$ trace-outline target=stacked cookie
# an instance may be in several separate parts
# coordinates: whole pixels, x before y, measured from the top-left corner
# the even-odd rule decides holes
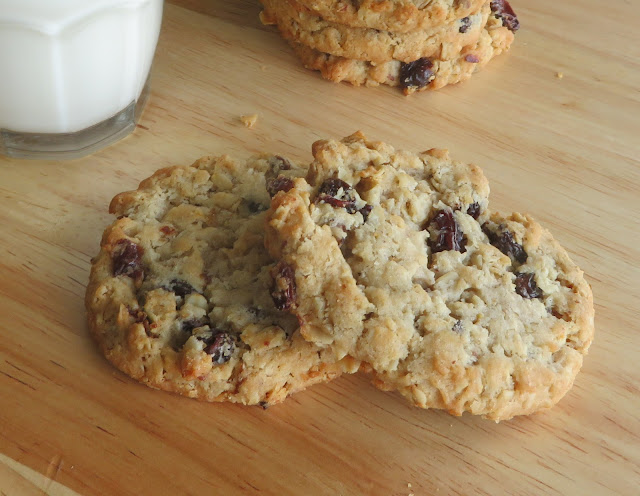
[[[264,8],[260,16],[263,24],[275,24],[307,68],[320,71],[323,77],[336,82],[345,81],[353,84],[373,86],[383,84],[401,87],[406,94],[427,89],[436,89],[468,79],[474,72],[510,47],[520,23],[507,0],[437,0],[426,2],[415,0],[365,0],[356,2],[349,0],[260,0]]]
[[[369,371],[377,387],[401,392],[416,407],[444,409],[458,416],[466,411],[498,421],[552,407],[570,388],[593,338],[593,300],[582,273],[550,234],[528,216],[499,214],[489,209],[489,185],[480,168],[451,160],[446,151],[433,149],[416,155],[355,134],[340,141],[317,141],[313,146],[314,162],[303,168],[280,156],[262,155],[241,163],[227,157],[203,158],[191,166],[163,169],[141,183],[137,190],[116,195],[109,209],[118,219],[104,232],[99,255],[94,259],[86,298],[90,328],[106,357],[118,368],[147,385],[206,400],[271,405],[308,386],[359,370]]]

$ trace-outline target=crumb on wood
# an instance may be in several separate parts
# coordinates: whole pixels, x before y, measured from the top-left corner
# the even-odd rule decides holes
[[[245,126],[246,127],[250,129],[253,129],[256,124],[258,120],[258,115],[256,114],[252,114],[250,115],[243,115],[239,118]]]
[[[260,20],[262,24],[266,26],[271,25],[275,25],[276,23],[275,19],[268,14],[267,14],[264,10],[260,12],[259,17]]]
[[[563,79],[564,75],[562,72],[556,72],[556,78],[561,79]]]

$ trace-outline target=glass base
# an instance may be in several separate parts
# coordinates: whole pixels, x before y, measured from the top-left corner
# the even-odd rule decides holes
[[[149,89],[149,81],[147,81],[137,102],[133,102],[115,115],[89,128],[73,133],[49,134],[15,132],[10,130],[0,129],[0,153],[10,157],[23,159],[64,160],[79,158],[89,155],[124,138],[134,130],[148,99]]]

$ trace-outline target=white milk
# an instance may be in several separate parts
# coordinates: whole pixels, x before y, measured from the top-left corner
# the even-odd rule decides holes
[[[149,73],[160,29],[163,0],[0,0],[0,129],[21,133],[71,133],[82,130],[108,119],[138,100]]]

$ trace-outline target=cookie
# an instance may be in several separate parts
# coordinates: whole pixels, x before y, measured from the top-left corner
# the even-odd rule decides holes
[[[479,10],[486,0],[435,0],[431,1],[417,0],[361,0],[357,2],[350,0],[298,0],[298,2],[312,10],[318,15],[329,21],[355,27],[370,28],[401,33],[410,31],[431,29],[463,18]]]
[[[488,208],[488,183],[478,168],[452,162],[446,152],[435,150],[417,155],[395,151],[388,145],[370,142],[358,133],[339,142],[324,141],[314,144],[314,160],[306,181],[298,178],[293,188],[275,196],[268,214],[267,245],[271,253],[294,274],[298,299],[289,307],[302,323],[301,334],[309,341],[334,350],[337,358],[350,354],[372,373],[377,387],[398,391],[418,407],[444,409],[457,416],[466,411],[497,421],[551,407],[570,389],[594,335],[592,293],[581,272],[551,235],[528,216],[491,214]]]
[[[439,89],[447,85],[465,81],[495,57],[508,50],[514,38],[513,32],[503,24],[503,20],[491,15],[477,43],[463,48],[459,54],[452,59],[444,60],[423,58],[407,63],[396,60],[378,64],[366,61],[344,58],[320,52],[298,43],[291,43],[296,54],[308,69],[320,71],[323,78],[336,82],[346,82],[356,85],[377,86],[381,84],[402,88],[406,95],[418,91]]]
[[[356,60],[363,60],[379,63],[395,60],[410,62],[422,57],[441,58],[450,58],[460,53],[463,47],[476,43],[489,16],[490,8],[488,1],[476,12],[469,16],[432,29],[398,33],[367,28],[355,28],[327,21],[310,11],[295,0],[261,0],[264,10],[261,19],[265,24],[276,24],[282,35],[287,40],[302,44],[319,51]]]
[[[397,390],[417,407],[445,409],[456,416],[468,411],[498,421],[550,408],[558,402],[572,386],[594,336],[594,312],[592,292],[583,274],[549,232],[527,215],[493,213],[483,223],[457,212],[452,217],[436,214],[428,227],[431,252],[430,268],[434,275],[433,284],[425,290],[432,301],[425,311],[417,314],[413,335],[394,344],[407,350],[397,364],[380,349],[371,349],[376,344],[365,334],[355,355],[369,355],[376,358],[377,366],[372,364],[376,385],[382,389]],[[446,239],[453,230],[460,242],[452,247]]]
[[[429,281],[425,246],[426,232],[422,228],[432,210],[442,204],[452,209],[473,210],[479,215],[487,209],[489,190],[487,180],[478,168],[452,161],[445,150],[432,150],[418,154],[397,150],[383,143],[369,141],[359,132],[340,141],[323,141],[313,144],[314,159],[306,181],[298,178],[293,188],[274,197],[268,216],[266,243],[271,253],[295,275],[297,300],[288,305],[301,323],[300,332],[306,339],[319,345],[331,347],[339,359],[353,352],[357,341],[361,338],[363,325],[376,311],[375,307],[379,302],[363,292],[353,274],[352,259],[352,244],[361,231],[382,239],[398,232],[399,245],[380,253],[380,261],[372,261],[372,269],[391,270],[399,281],[389,286],[408,287],[407,299],[414,290],[411,281]],[[388,268],[381,260],[392,260],[393,264]],[[389,323],[389,332],[393,332],[393,323]]]
[[[298,320],[275,305],[281,302],[278,286],[273,287],[271,272],[276,269],[264,246],[264,221],[271,194],[284,187],[303,171],[281,157],[260,156],[243,163],[224,157],[200,159],[191,166],[162,169],[141,183],[137,190],[116,195],[109,209],[118,218],[104,233],[99,254],[93,261],[85,300],[91,332],[108,360],[125,373],[149,386],[204,400],[269,405],[282,401],[287,395],[313,384],[329,380],[346,371],[353,372],[359,367],[353,359],[336,360],[332,353],[304,340],[298,331]]]

